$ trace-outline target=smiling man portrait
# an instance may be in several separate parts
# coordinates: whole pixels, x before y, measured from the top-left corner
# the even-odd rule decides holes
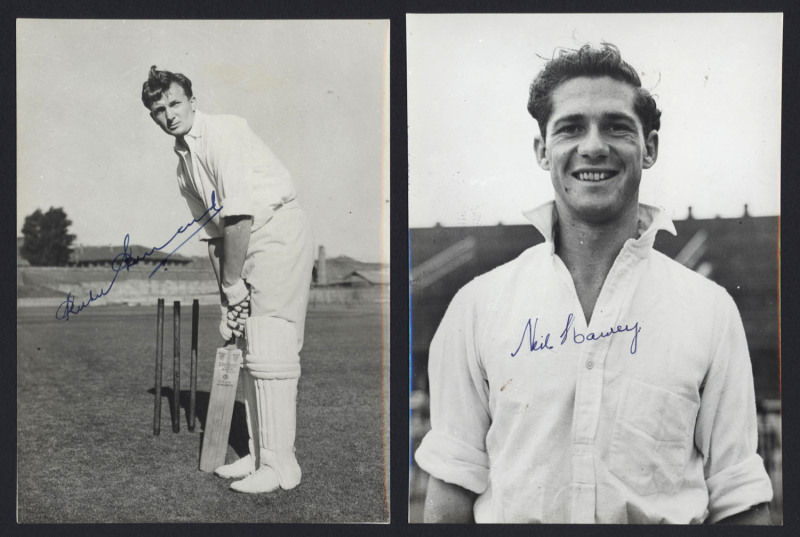
[[[599,48],[559,49],[530,84],[528,110],[539,126],[532,146],[539,166],[549,173],[556,199],[525,213],[545,239],[513,260],[475,278],[455,295],[431,343],[428,364],[431,426],[414,457],[429,476],[424,515],[426,522],[681,524],[714,523],[768,524],[772,486],[757,448],[757,425],[752,367],[740,314],[725,289],[652,248],[657,232],[677,233],[665,211],[638,201],[643,171],[657,164],[661,110],[614,44],[603,43]]]

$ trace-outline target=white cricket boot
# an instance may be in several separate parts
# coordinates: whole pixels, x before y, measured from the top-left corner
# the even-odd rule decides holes
[[[270,492],[278,488],[291,489],[299,484],[302,472],[295,457],[296,409],[297,385],[300,374],[300,368],[296,332],[292,322],[272,317],[252,317],[247,320],[248,355],[245,366],[253,389],[248,397],[254,400],[258,418],[254,422],[253,440],[259,447],[255,473],[231,484],[231,489],[241,492],[254,493]]]
[[[214,474],[225,479],[240,479],[249,475],[255,472],[255,459],[250,453],[233,462],[219,467],[214,470]]]

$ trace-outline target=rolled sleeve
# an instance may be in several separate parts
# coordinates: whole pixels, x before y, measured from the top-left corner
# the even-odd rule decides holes
[[[715,335],[717,345],[703,388],[694,441],[703,455],[705,477],[709,495],[709,522],[715,522],[744,511],[757,504],[768,502],[772,499],[772,487],[761,458],[757,453],[758,432],[752,369],[745,334],[739,313],[730,296],[725,293],[720,297],[722,314]]]
[[[481,495],[486,490],[488,479],[488,457],[485,451],[475,448],[469,444],[458,439],[432,430],[426,435],[416,453],[415,458],[419,466],[428,473],[443,481],[457,485]]]
[[[742,512],[753,506],[770,501],[772,497],[772,488],[769,480],[765,473],[763,461],[759,455],[754,454],[735,466],[728,468],[708,479],[707,484],[709,491],[709,523],[713,523]]]
[[[467,292],[463,289],[454,298],[433,339],[430,350],[429,367],[431,406],[431,429],[414,456],[421,468],[433,476],[446,482],[458,485],[479,494],[485,491],[488,483],[489,463],[485,445],[487,432],[491,421],[488,400],[488,387],[480,362],[475,341],[475,329],[476,315]]]

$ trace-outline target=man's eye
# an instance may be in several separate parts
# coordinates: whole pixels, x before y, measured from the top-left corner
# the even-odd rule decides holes
[[[580,126],[576,125],[565,125],[558,129],[557,133],[570,134],[575,134],[579,132],[580,130]]]
[[[619,123],[617,124],[613,124],[609,125],[608,130],[611,132],[617,132],[617,133],[630,131],[629,127],[628,126],[624,124]]]

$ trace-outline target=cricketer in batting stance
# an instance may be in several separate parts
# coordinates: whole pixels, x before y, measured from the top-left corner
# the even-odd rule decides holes
[[[178,157],[177,178],[180,191],[195,219],[199,219],[215,201],[223,210],[202,230],[221,291],[221,312],[220,333],[225,341],[246,335],[247,349],[243,369],[247,422],[250,439],[248,455],[214,470],[219,477],[237,479],[229,487],[240,492],[257,493],[293,488],[301,481],[301,470],[295,457],[296,399],[300,373],[299,352],[302,347],[314,252],[313,237],[305,214],[298,203],[290,174],[242,118],[229,115],[209,115],[198,111],[190,80],[182,74],[157,69],[153,65],[142,90],[142,100],[156,124],[166,133],[175,138],[174,151]]]

